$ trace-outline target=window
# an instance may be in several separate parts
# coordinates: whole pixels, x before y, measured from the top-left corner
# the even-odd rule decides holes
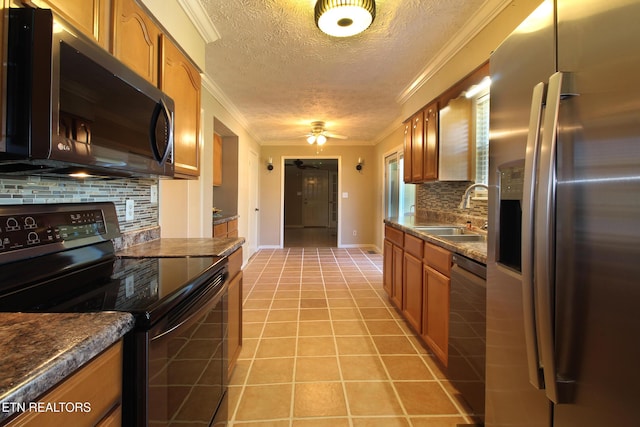
[[[475,152],[475,183],[481,183],[488,184],[489,143],[489,94],[486,93],[476,99],[475,108],[475,143],[476,147]]]
[[[391,154],[385,158],[385,217],[397,217],[411,214],[415,214],[415,185],[411,184],[406,184],[403,182],[404,170],[404,160],[403,151]]]

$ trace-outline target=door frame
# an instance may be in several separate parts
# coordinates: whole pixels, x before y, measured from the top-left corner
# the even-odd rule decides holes
[[[342,247],[341,238],[342,196],[342,176],[341,172],[342,166],[342,156],[334,155],[296,156],[283,155],[281,158],[281,177],[280,194],[281,198],[280,203],[280,238],[279,247],[284,249],[284,234],[285,232],[284,215],[285,178],[285,162],[288,160],[294,160],[298,159],[302,160],[309,159],[328,159],[337,160],[338,190],[338,211],[336,245],[338,248]]]

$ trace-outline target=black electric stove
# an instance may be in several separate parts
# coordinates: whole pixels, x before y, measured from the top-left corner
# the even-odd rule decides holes
[[[82,312],[119,311],[131,313],[136,318],[134,330],[125,337],[124,370],[123,425],[168,425],[173,423],[222,424],[226,415],[222,403],[226,389],[226,297],[227,259],[222,257],[120,258],[116,256],[112,240],[120,236],[115,206],[111,203],[0,206],[0,311],[47,312]],[[194,392],[175,394],[173,380],[182,386],[191,387]],[[201,375],[193,378],[193,372],[181,372],[185,364],[201,369]],[[199,393],[207,393],[208,407],[202,411],[202,397]]]

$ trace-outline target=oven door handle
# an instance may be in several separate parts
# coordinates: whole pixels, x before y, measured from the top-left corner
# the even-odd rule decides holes
[[[192,299],[186,302],[181,306],[177,307],[178,313],[173,315],[169,314],[169,318],[166,323],[162,322],[155,328],[151,330],[149,335],[152,342],[159,339],[188,324],[197,319],[202,312],[207,312],[218,304],[228,289],[228,284],[226,281],[226,272],[222,279],[222,286],[216,283],[209,285],[207,289]],[[211,289],[216,289],[215,295],[211,296]]]

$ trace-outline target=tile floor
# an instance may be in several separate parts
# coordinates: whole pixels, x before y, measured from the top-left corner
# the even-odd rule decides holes
[[[394,427],[398,426],[431,427],[451,427],[470,422],[462,403],[456,399],[455,391],[444,378],[432,356],[423,346],[389,303],[382,288],[382,255],[355,249],[318,248],[289,248],[273,250],[261,250],[250,260],[244,271],[244,336],[243,349],[231,380],[229,395],[230,426],[251,427],[262,426],[285,427]]]

